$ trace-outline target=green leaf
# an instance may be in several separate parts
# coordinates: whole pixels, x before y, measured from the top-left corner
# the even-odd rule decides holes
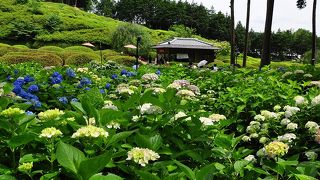
[[[20,158],[19,162],[20,164],[28,162],[38,162],[44,160],[46,160],[46,157],[44,155],[40,154],[27,154],[25,155],[21,158]]]
[[[102,155],[97,156],[86,160],[83,160],[80,164],[80,166],[78,170],[78,174],[80,174],[83,179],[88,179],[95,174],[99,172],[108,164],[111,159],[112,154],[109,152],[107,152]]]
[[[243,177],[244,173],[244,167],[249,164],[249,162],[245,160],[239,160],[241,161],[236,161],[234,165],[234,168],[236,172],[240,173],[240,176]]]
[[[35,119],[35,115],[24,115],[23,117],[19,118],[18,126],[19,125],[20,126],[31,121],[31,120]]]
[[[146,171],[136,171],[136,172],[140,177],[142,180],[160,180],[160,178],[155,175],[153,175],[153,174]]]
[[[55,178],[53,177],[56,177],[59,173],[60,172],[56,172],[52,173],[46,174],[40,177],[40,180],[51,180]]]
[[[111,137],[107,144],[107,147],[116,143],[125,139],[134,133],[136,131],[124,131],[126,132],[121,132],[116,134]]]
[[[207,180],[209,175],[214,173],[217,172],[216,166],[215,163],[212,163],[212,164],[202,167],[196,174],[196,179],[199,180]]]
[[[145,135],[137,134],[135,137],[136,142],[139,146],[148,148],[153,150],[156,151],[161,147],[162,143],[162,139],[160,135],[155,135],[150,137]]]
[[[25,133],[23,134],[17,135],[12,137],[11,139],[7,141],[8,146],[13,149],[22,145],[28,144],[30,142],[36,138],[36,135],[27,133]]]
[[[74,102],[72,101],[71,103],[72,107],[81,112],[84,114],[86,114],[85,110],[83,108],[81,103],[79,102]]]
[[[294,174],[295,177],[299,180],[317,180],[317,178],[316,178],[302,174]]]
[[[93,175],[89,180],[122,180],[124,179],[119,176],[109,173],[108,175],[104,176],[100,174]]]
[[[12,84],[8,83],[6,83],[3,87],[2,89],[4,90],[4,94],[10,94],[8,93],[12,92],[13,88],[14,88]]]
[[[0,175],[0,180],[15,180],[17,179],[13,176],[9,175]]]
[[[193,171],[187,166],[179,162],[180,161],[173,160],[185,174],[188,178],[192,180],[196,180],[196,177]]]
[[[287,166],[297,166],[299,163],[299,161],[279,161],[276,163],[284,167]]]
[[[232,147],[232,141],[233,137],[226,135],[222,134],[220,134],[216,136],[214,140],[214,144],[219,147],[221,147],[225,149],[231,149]]]
[[[58,144],[56,154],[57,159],[60,165],[77,175],[78,174],[78,170],[82,161],[86,160],[86,158],[82,151],[68,144],[66,144],[61,141]]]

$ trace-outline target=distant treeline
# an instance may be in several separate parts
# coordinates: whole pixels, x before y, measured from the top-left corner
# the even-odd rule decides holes
[[[186,27],[193,29],[193,32],[209,39],[214,39],[224,41],[230,41],[230,15],[219,12],[216,12],[213,7],[209,9],[200,4],[183,1],[163,0],[120,0],[116,1],[110,0],[45,0],[47,1],[64,3],[84,9],[95,13],[101,15],[114,18],[119,20],[141,24],[153,29],[159,29],[168,30],[174,25],[183,25]],[[303,29],[296,30],[298,31],[287,30],[274,32],[272,36],[272,56],[276,59],[280,60],[294,58],[298,55],[302,55],[306,52],[311,49],[311,32]],[[249,55],[256,56],[260,56],[262,45],[263,34],[258,32],[251,30],[249,40]],[[240,52],[242,52],[244,48],[245,27],[239,22],[236,27],[236,49]]]

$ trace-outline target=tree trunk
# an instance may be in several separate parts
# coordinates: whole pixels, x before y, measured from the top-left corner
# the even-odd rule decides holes
[[[74,8],[75,7],[77,7],[77,0],[75,0]]]
[[[231,42],[230,40],[231,48],[231,56],[230,54],[231,58],[230,63],[231,65],[235,65],[235,34],[234,23],[235,25],[234,20],[234,0],[231,0],[230,4],[231,12],[231,22],[230,26],[231,30]]]
[[[315,65],[316,59],[317,58],[316,55],[317,48],[316,45],[317,38],[316,33],[316,12],[317,0],[314,0],[313,7],[312,24],[312,51],[311,64],[314,65]]]
[[[250,18],[250,14],[251,0],[248,0],[247,3],[247,10],[246,25],[245,41],[244,51],[243,60],[243,67],[246,67],[247,56],[248,48],[248,44],[249,30]]]
[[[261,61],[260,67],[262,67],[266,65],[269,65],[271,60],[270,59],[270,50],[271,38],[272,24],[273,14],[274,4],[274,0],[268,0],[267,3],[267,11],[266,16],[265,29],[263,43],[263,47]]]

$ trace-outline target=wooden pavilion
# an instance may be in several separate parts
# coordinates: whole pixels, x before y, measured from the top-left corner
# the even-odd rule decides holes
[[[196,62],[199,62],[203,60],[207,60],[209,62],[213,62],[215,58],[216,52],[219,48],[213,46],[212,44],[204,42],[195,38],[174,38],[174,39],[167,41],[161,43],[153,47],[153,48],[157,50],[157,63],[163,63],[172,60],[185,62],[189,62],[189,64]]]

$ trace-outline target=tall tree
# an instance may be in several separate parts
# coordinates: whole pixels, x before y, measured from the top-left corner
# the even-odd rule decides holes
[[[243,56],[243,67],[246,67],[247,58],[248,46],[249,29],[250,19],[250,14],[251,0],[248,0],[247,3],[247,9],[246,24],[245,42]]]
[[[271,34],[272,32],[273,9],[274,11],[274,0],[267,0],[267,7],[266,18],[264,36],[263,43],[263,47],[261,61],[260,67],[262,67],[266,65],[269,65],[271,61],[270,54]]]
[[[311,60],[311,64],[314,65],[315,65],[316,58],[317,44],[316,27],[316,12],[317,0],[314,0],[313,3],[312,21],[312,47]],[[301,9],[305,7],[306,7],[306,0],[297,0],[297,7]]]
[[[231,52],[230,56],[231,58],[230,63],[231,65],[235,65],[235,31],[234,26],[235,22],[234,17],[234,0],[232,0],[230,1],[231,15],[231,21],[230,25],[231,33],[231,38],[230,42],[231,46]]]

